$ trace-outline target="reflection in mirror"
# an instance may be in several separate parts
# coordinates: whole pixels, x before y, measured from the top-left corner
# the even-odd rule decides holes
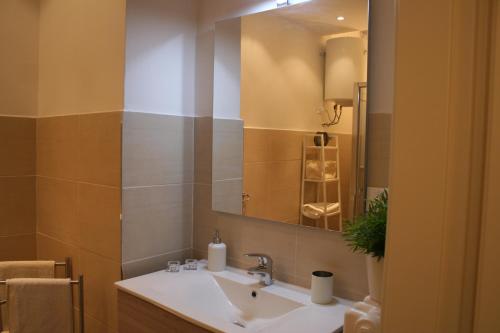
[[[213,210],[291,224],[341,231],[343,222],[364,211],[366,166],[365,159],[368,2],[364,0],[316,0],[216,23],[215,35],[213,153]]]

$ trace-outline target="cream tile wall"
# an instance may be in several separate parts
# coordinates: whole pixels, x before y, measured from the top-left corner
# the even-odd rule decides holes
[[[122,266],[124,278],[132,277],[162,269],[168,260],[181,260],[190,256],[192,247],[193,219],[194,141],[194,118],[188,117],[132,112],[124,112],[123,141],[123,185]]]

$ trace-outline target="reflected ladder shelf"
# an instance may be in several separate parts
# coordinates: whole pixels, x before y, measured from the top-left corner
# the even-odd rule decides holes
[[[300,223],[303,224],[303,219],[308,216],[304,214],[305,205],[312,204],[317,207],[321,207],[323,211],[320,213],[318,218],[313,220],[318,221],[323,218],[324,230],[330,230],[329,221],[329,217],[338,216],[339,226],[339,231],[342,232],[342,219],[341,196],[340,168],[339,147],[338,135],[329,135],[330,140],[335,143],[331,146],[325,145],[323,134],[305,134],[303,139],[301,193],[301,208]],[[320,171],[320,177],[316,178],[306,178],[307,172],[307,161],[308,152],[319,153]],[[312,184],[316,184],[316,202],[305,202],[305,188],[307,183]],[[337,202],[328,202],[328,186],[335,186],[337,191]],[[327,178],[327,162],[335,162],[335,173],[333,178]],[[327,160],[326,151],[334,151],[335,160]],[[338,204],[338,209],[332,212],[328,212],[328,206]],[[315,138],[320,138],[321,146],[311,145]]]

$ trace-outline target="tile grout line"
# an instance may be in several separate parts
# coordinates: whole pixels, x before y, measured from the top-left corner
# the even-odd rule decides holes
[[[190,185],[194,185],[197,183],[191,182],[184,182],[182,183],[169,183],[165,184],[145,185],[128,186],[124,186],[121,188],[125,190],[130,189],[136,189],[147,188],[166,187],[171,186]]]
[[[32,233],[23,233],[7,235],[0,235],[0,238],[17,237],[24,236],[28,236],[35,235],[35,237],[37,232],[36,230]]]
[[[124,261],[121,265],[130,264],[141,262],[147,260],[154,259],[162,256],[179,253],[191,250],[193,249],[189,248],[185,248],[177,250],[166,252],[160,254],[142,258],[129,260],[130,261]]]
[[[80,251],[82,250],[88,252],[93,255],[97,256],[108,261],[110,261],[117,264],[121,264],[121,262],[98,253],[94,251],[82,246],[79,244],[72,244],[65,241],[59,239],[53,236],[47,234],[40,231],[36,231],[38,232],[35,234],[39,234],[44,237],[49,238],[49,239],[60,243],[66,246],[67,246],[71,247]]]
[[[34,175],[37,177],[54,180],[61,181],[78,184],[86,185],[90,185],[100,187],[115,189],[121,189],[121,187],[120,186],[116,186],[87,182],[75,180],[68,178],[63,178],[50,176],[40,175]]]

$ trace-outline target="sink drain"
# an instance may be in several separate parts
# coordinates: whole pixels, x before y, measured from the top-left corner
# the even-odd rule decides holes
[[[240,327],[244,328],[247,326],[243,323],[238,321],[233,321],[233,324]]]

